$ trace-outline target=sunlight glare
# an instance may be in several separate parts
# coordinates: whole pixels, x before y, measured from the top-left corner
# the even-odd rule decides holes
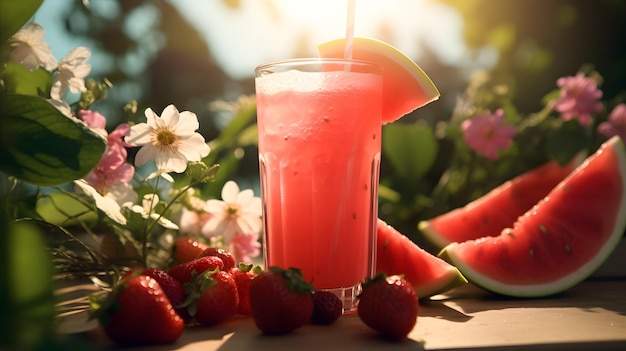
[[[326,41],[345,36],[348,2],[333,0],[241,0],[239,9],[232,10],[219,1],[189,1],[176,3],[182,13],[206,38],[216,58],[227,72],[234,78],[250,77],[253,73],[255,66],[265,62],[296,57],[317,57],[316,45]],[[446,62],[460,61],[465,49],[462,36],[462,26],[458,14],[448,6],[429,0],[356,0],[355,35],[377,38],[395,46],[414,59],[420,59],[425,45]]]

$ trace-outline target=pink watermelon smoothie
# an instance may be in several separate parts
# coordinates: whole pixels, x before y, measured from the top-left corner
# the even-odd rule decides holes
[[[321,289],[347,288],[357,286],[365,277],[373,274],[375,255],[374,249],[377,212],[377,196],[381,141],[382,74],[344,72],[307,72],[287,71],[256,78],[261,187],[264,210],[264,252],[266,266],[295,267],[301,269],[305,278]]]

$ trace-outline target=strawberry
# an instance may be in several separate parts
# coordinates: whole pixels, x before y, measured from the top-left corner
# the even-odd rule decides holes
[[[311,321],[314,324],[327,325],[332,323],[340,317],[342,313],[342,303],[338,296],[328,291],[318,290],[313,293],[313,302],[314,306]]]
[[[259,274],[252,280],[250,287],[250,304],[253,318],[257,327],[265,334],[286,334],[309,323],[313,312],[312,286],[304,280],[300,270],[295,268],[284,269],[277,267],[271,267],[266,271]]]
[[[368,326],[377,331],[383,336],[390,339],[399,340],[406,338],[413,328],[417,321],[418,307],[418,299],[413,287],[407,280],[402,277],[397,275],[389,276],[383,273],[379,273],[373,278],[364,280],[362,291],[358,297],[359,301],[357,309],[358,317]]]
[[[186,289],[188,293],[188,298],[187,303],[192,314],[196,321],[203,325],[210,326],[218,324],[236,314],[239,298],[236,284],[232,275],[228,272],[216,270],[214,271],[207,271],[197,277],[192,281],[186,284]]]
[[[259,265],[241,263],[236,267],[235,267],[230,271],[234,278],[236,283],[239,296],[239,302],[237,312],[242,315],[250,315],[252,312],[250,306],[250,287],[252,279],[263,270]]]
[[[175,311],[165,293],[159,284],[154,278],[143,275],[137,275],[122,279],[107,298],[101,299],[96,296],[92,296],[91,300],[94,311],[94,317],[97,317],[107,336],[118,345],[146,345],[169,344],[177,340],[183,332],[184,326],[184,321]]]
[[[149,276],[153,278],[158,282],[178,314],[182,317],[185,322],[192,320],[186,308],[180,306],[185,302],[187,295],[184,288],[181,283],[166,272],[157,268],[136,268],[126,273],[122,278],[126,278],[134,274],[139,274]]]
[[[209,247],[204,250],[201,253],[198,257],[209,256],[214,256],[218,257],[223,260],[224,265],[223,270],[228,271],[235,267],[236,262],[233,254],[226,250],[220,248],[214,247]]]
[[[182,284],[186,283],[192,280],[195,275],[199,275],[208,270],[213,270],[217,269],[222,270],[224,265],[222,260],[215,256],[207,256],[198,258],[188,262],[178,264],[171,267],[167,272],[170,275],[180,282]]]
[[[208,248],[208,245],[205,244],[190,237],[182,236],[177,238],[174,252],[174,256],[176,263],[183,263],[191,261],[197,258],[204,250]]]

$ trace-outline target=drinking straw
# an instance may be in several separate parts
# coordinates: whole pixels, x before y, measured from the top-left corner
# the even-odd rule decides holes
[[[355,9],[356,3],[355,5],[356,0],[348,0],[347,22],[346,29],[346,38],[344,52],[344,59],[352,59],[353,43],[354,32],[355,20]]]

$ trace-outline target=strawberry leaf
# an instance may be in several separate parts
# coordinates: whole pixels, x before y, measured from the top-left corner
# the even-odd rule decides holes
[[[270,267],[270,271],[281,274],[286,281],[288,286],[290,290],[297,292],[301,294],[311,294],[313,291],[313,285],[305,281],[301,271],[299,268],[293,268],[283,269],[279,267]]]

